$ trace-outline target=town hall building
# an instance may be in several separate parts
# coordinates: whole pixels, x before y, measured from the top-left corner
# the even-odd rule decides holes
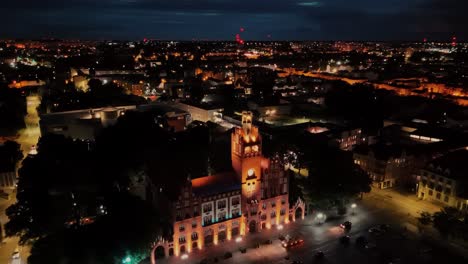
[[[252,125],[252,112],[242,112],[242,126],[234,129],[231,136],[231,155],[233,171],[211,175],[194,179],[188,178],[175,205],[173,232],[172,240],[161,240],[155,243],[151,257],[154,262],[155,254],[169,256],[178,256],[219,244],[224,241],[241,240],[243,236],[266,229],[275,228],[296,220],[296,216],[304,218],[304,203],[300,200],[291,207],[288,198],[289,185],[288,176],[279,158],[266,158],[262,153],[262,138],[257,127]]]

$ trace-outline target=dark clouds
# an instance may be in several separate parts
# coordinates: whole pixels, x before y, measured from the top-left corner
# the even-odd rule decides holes
[[[265,39],[268,34],[274,39],[353,40],[411,40],[426,37],[434,39],[445,39],[455,34],[461,39],[468,38],[468,23],[464,13],[468,8],[468,1],[461,0],[281,0],[93,0],[17,0],[4,2],[0,8],[0,13],[6,22],[0,25],[0,37],[17,37],[32,38],[43,37],[90,38],[139,39],[145,37],[165,39],[232,39],[239,27],[246,27],[244,39]]]

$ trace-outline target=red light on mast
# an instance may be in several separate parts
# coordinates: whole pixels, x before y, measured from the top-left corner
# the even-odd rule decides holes
[[[240,28],[240,32],[244,32],[245,29],[242,27]]]
[[[427,42],[427,38],[424,38],[423,41],[425,44]]]

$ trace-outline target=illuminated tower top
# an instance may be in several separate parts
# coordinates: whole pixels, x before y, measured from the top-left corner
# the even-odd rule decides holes
[[[242,129],[236,128],[233,134],[233,147],[232,151],[237,155],[244,158],[257,155],[261,155],[261,139],[258,128],[252,125],[252,121],[253,117],[252,112],[248,111],[244,111],[242,114]]]
[[[237,128],[232,132],[231,157],[232,161],[234,170],[240,175],[242,174],[242,168],[248,160],[262,158],[262,150],[261,137],[259,133],[258,127],[252,125],[253,116],[251,112],[245,110],[242,114],[242,128]],[[257,172],[257,175],[260,175],[259,172]]]
[[[252,112],[248,111],[244,111],[242,114],[242,126],[244,133],[244,135],[250,135],[252,127]]]

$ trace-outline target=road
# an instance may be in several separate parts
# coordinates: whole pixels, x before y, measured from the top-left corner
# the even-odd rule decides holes
[[[362,201],[368,203],[366,204],[373,203],[372,206],[378,206],[391,210],[396,210],[402,213],[410,214],[410,216],[416,217],[420,215],[420,212],[425,211],[431,213],[433,213],[441,210],[441,206],[430,202],[421,200],[417,198],[415,194],[404,194],[394,189],[383,189],[373,188],[371,192],[365,195],[367,197]]]
[[[37,144],[38,140],[40,136],[39,117],[37,110],[37,108],[40,104],[40,97],[36,95],[31,95],[26,98],[27,104],[27,114],[25,120],[26,128],[19,131],[19,136],[17,140],[21,147],[25,157],[28,154],[32,146]]]
[[[417,221],[415,217],[421,211],[433,212],[439,210],[438,206],[419,200],[411,195],[401,194],[393,190],[373,190],[370,194],[366,194],[362,201],[356,201],[357,206],[354,212],[350,209],[347,215],[343,217],[329,217],[325,223],[319,224],[316,220],[316,214],[311,215],[302,220],[286,225],[283,231],[273,230],[268,230],[255,234],[248,234],[240,244],[230,240],[220,245],[211,247],[200,252],[190,253],[188,261],[175,257],[158,260],[158,263],[198,263],[203,259],[208,260],[208,263],[214,263],[214,257],[223,263],[267,263],[288,264],[295,260],[307,263],[315,263],[314,254],[319,251],[324,252],[326,256],[322,263],[388,263],[392,262],[407,263],[437,263],[441,261],[447,261],[452,264],[467,263],[458,253],[457,249],[453,248],[448,244],[442,246],[421,235],[416,227]],[[287,250],[282,247],[278,238],[280,233],[301,237],[306,241],[303,245]],[[340,228],[339,224],[347,220],[353,223],[352,228],[348,234],[351,238],[351,244],[347,247],[339,243],[339,238],[345,234],[344,230]],[[384,223],[390,225],[392,229],[383,235],[376,236],[369,233],[368,229]],[[365,236],[375,248],[371,249],[360,248],[355,245],[354,240],[359,236]],[[273,245],[262,245],[258,248],[253,247],[257,243],[261,243],[268,239],[273,239]],[[227,259],[222,258],[226,252],[232,252],[234,257]],[[247,253],[243,254],[238,250],[240,246],[248,248]]]
[[[19,131],[19,135],[16,141],[21,145],[21,149],[23,152],[24,157],[26,157],[30,151],[32,146],[37,144],[40,136],[39,119],[37,108],[40,104],[40,97],[36,95],[31,95],[26,98],[27,108],[27,113],[25,120],[26,128]],[[0,263],[16,264],[25,263],[30,251],[29,246],[18,246],[19,238],[15,237],[5,238],[0,245]],[[0,199],[0,221],[3,226],[8,221],[8,217],[6,215],[5,210],[16,201],[16,192],[13,192],[10,200]],[[21,258],[20,261],[12,262],[11,256],[15,250],[19,250]]]

